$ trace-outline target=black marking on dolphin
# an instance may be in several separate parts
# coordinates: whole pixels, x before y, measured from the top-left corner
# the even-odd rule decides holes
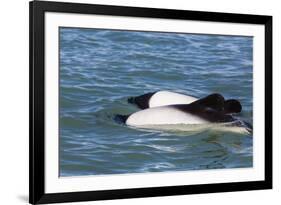
[[[177,109],[183,112],[197,116],[207,121],[215,123],[221,123],[232,122],[236,120],[229,114],[225,114],[224,112],[220,111],[217,110],[210,107],[207,107],[203,105],[195,103],[190,103],[192,104],[187,104],[169,105],[169,106]]]
[[[128,103],[134,104],[138,106],[140,109],[144,109],[149,108],[149,104],[150,98],[157,92],[149,92],[151,93],[146,93],[146,94],[135,97],[132,97],[128,98]]]
[[[188,105],[197,106],[197,107],[199,106],[206,107],[210,108],[219,112],[222,112],[224,109],[224,102],[225,100],[223,96],[219,94],[216,93],[209,95],[194,102]]]
[[[242,111],[242,107],[241,103],[237,100],[233,99],[229,99],[229,100],[224,101],[224,112],[227,114],[236,113],[240,113]]]
[[[221,112],[224,114],[228,114],[237,113],[241,112],[242,108],[242,107],[239,101],[234,99],[225,100],[223,96],[221,94],[215,93],[214,93],[198,100],[190,104],[196,105],[200,105],[211,108],[219,112]]]

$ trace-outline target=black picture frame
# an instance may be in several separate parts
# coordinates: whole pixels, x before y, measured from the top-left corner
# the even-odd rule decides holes
[[[54,2],[32,1],[29,8],[30,14],[30,31],[29,35],[30,49],[30,83],[29,87],[30,97],[30,116],[29,123],[30,140],[29,149],[30,153],[29,178],[29,203],[34,204],[82,201],[114,199],[161,196],[206,193],[268,189],[272,189],[272,17],[259,15],[238,14],[207,12],[177,10],[115,6]],[[265,102],[265,180],[261,181],[255,181],[228,183],[191,185],[160,187],[98,191],[72,192],[66,193],[45,193],[45,166],[44,162],[45,148],[44,141],[45,125],[45,82],[44,77],[45,73],[44,68],[45,61],[44,56],[44,25],[44,16],[45,12],[79,13],[80,14],[98,14],[114,16],[146,17],[168,19],[196,20],[200,21],[254,24],[259,24],[265,26]]]

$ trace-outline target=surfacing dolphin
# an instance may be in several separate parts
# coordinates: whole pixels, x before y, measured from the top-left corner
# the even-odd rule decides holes
[[[242,107],[239,101],[233,99],[229,100],[225,100],[223,96],[215,93],[203,98],[196,100],[192,99],[188,96],[185,100],[187,101],[191,99],[191,103],[184,103],[184,96],[180,96],[182,101],[178,104],[172,104],[156,106],[150,104],[155,97],[153,93],[149,93],[144,95],[129,99],[128,101],[135,104],[142,109],[144,109],[129,115],[117,115],[115,119],[120,122],[122,122],[129,126],[141,128],[164,130],[175,130],[186,131],[191,129],[191,127],[199,127],[210,128],[214,127],[217,129],[222,128],[227,131],[227,130],[237,132],[248,133],[252,133],[252,127],[251,125],[232,116],[232,113],[241,113]],[[174,103],[179,102],[178,98],[174,98]],[[156,102],[155,98],[153,102]]]

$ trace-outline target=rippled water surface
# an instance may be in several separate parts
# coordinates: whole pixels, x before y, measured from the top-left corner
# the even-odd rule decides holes
[[[226,98],[235,98],[241,101],[243,108],[242,113],[238,117],[252,123],[252,47],[253,41],[252,37],[209,35],[179,34],[173,33],[118,31],[109,30],[68,28],[60,28],[60,165],[60,176],[67,176],[111,174],[189,170],[252,167],[252,135],[210,131],[198,132],[161,132],[133,129],[117,123],[113,119],[115,114],[129,114],[139,109],[127,103],[127,98],[158,90],[169,90],[199,97],[203,97],[214,92],[220,93]]]

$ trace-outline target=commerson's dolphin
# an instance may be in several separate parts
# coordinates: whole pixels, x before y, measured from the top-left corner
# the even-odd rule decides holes
[[[241,112],[242,107],[239,101],[233,99],[229,100],[225,100],[223,96],[215,93],[203,98],[199,99],[193,97],[167,91],[159,91],[161,92],[150,93],[129,99],[128,101],[135,104],[143,110],[138,111],[130,115],[117,115],[117,119],[129,126],[142,128],[187,131],[192,128],[210,128],[214,127],[217,129],[221,128],[229,131],[250,133],[252,131],[252,127],[250,124],[235,118],[232,114]],[[171,97],[170,100],[167,95]],[[166,99],[164,94],[166,94]]]

